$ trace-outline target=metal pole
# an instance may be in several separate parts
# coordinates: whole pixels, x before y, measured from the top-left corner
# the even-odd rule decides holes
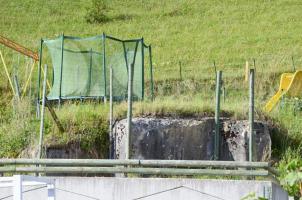
[[[103,53],[103,71],[104,87],[104,103],[106,103],[107,99],[106,100],[107,96],[106,98],[107,93],[107,89],[106,76],[106,49],[105,51],[106,44],[105,46],[106,36],[104,32],[102,37]]]
[[[41,85],[40,87],[41,81],[41,72],[42,60],[43,44],[43,40],[42,38],[40,44],[39,57],[38,72],[38,79],[37,94],[37,118],[41,117],[40,116],[40,89]]]
[[[121,167],[123,166],[117,167],[48,167],[50,166],[45,167],[39,166],[41,167],[0,167],[0,172],[19,173],[65,173],[69,174],[75,173],[94,174],[96,173],[100,174],[104,173],[108,174],[119,173],[134,173],[138,174],[169,175],[173,175],[177,176],[184,175],[199,175],[220,176],[268,176],[270,175],[269,171],[264,169],[262,170],[255,170],[233,169],[214,169],[186,168],[188,167],[182,168],[153,168],[131,167]]]
[[[142,52],[141,50],[142,62],[142,101],[144,98],[144,78],[145,80],[144,73],[144,67],[145,69],[144,62],[144,38],[141,39],[141,44]]]
[[[125,146],[126,148],[126,159],[130,159],[131,155],[130,154],[131,148],[130,150],[131,140],[131,132],[132,114],[132,87],[133,85],[132,80],[132,76],[133,64],[130,64],[128,67],[128,104],[127,121],[128,126],[127,129],[127,137]]]
[[[89,81],[88,85],[89,83],[88,88],[88,95],[92,94],[90,93],[91,91],[92,74],[92,65],[93,61],[92,48],[90,50],[90,54],[89,69]]]
[[[249,161],[251,162],[253,161],[254,147],[254,134],[253,136],[254,128],[254,69],[250,69],[250,75],[249,94]]]
[[[220,145],[220,126],[219,128],[220,119],[219,121],[220,115],[220,105],[221,83],[222,71],[217,71],[216,76],[216,100],[215,117],[215,132],[214,149],[214,159],[217,160],[219,159]]]
[[[77,167],[88,166],[94,167],[107,166],[121,166],[126,165],[130,166],[153,167],[184,167],[203,168],[207,167],[224,168],[244,168],[251,167],[254,169],[258,168],[262,168],[270,170],[273,174],[277,174],[277,170],[273,171],[271,167],[271,163],[267,162],[259,162],[237,161],[224,161],[202,160],[147,160],[131,159],[127,160],[115,159],[116,160],[110,159],[29,159],[25,158],[9,159],[0,159],[0,165],[4,166],[33,165],[39,165],[56,166],[60,167],[65,166]]]
[[[152,56],[152,49],[150,44],[149,48],[149,52],[150,64],[150,71],[151,85],[151,89],[150,87],[151,91],[151,99],[153,102],[154,98],[154,88],[153,75],[153,71]]]
[[[109,142],[110,140],[109,149],[109,157],[110,159],[114,158],[113,154],[114,150],[113,139],[113,69],[114,68],[110,67],[110,103],[109,120]]]
[[[64,33],[62,34],[61,49],[61,63],[60,80],[59,95],[59,106],[61,102],[62,90],[62,86],[63,70],[64,54]]]
[[[41,119],[40,124],[40,130],[39,143],[38,154],[38,158],[41,158],[42,156],[42,148],[43,142],[44,126],[44,119],[45,107],[46,97],[45,99],[46,95],[46,88],[47,72],[47,65],[45,65],[44,76],[43,86],[42,101]]]

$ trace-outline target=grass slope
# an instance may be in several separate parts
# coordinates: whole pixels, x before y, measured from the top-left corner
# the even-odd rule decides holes
[[[294,56],[295,64],[298,69],[302,63],[302,43],[300,36],[302,25],[300,18],[302,4],[301,0],[228,0],[224,1],[214,0],[167,0],[163,1],[155,0],[146,1],[142,0],[113,0],[107,2],[109,8],[106,12],[111,21],[101,24],[90,24],[85,21],[87,7],[91,6],[89,1],[83,0],[74,1],[60,0],[45,1],[35,0],[0,0],[0,33],[35,50],[38,49],[40,38],[52,38],[63,32],[67,35],[82,36],[91,36],[105,32],[111,35],[122,38],[139,38],[144,36],[146,43],[152,43],[153,49],[157,100],[153,103],[148,101],[136,103],[134,107],[136,115],[200,115],[204,113],[211,115],[213,111],[215,80],[214,71],[212,64],[215,59],[218,69],[223,70],[223,79],[226,92],[226,99],[222,106],[223,112],[236,118],[246,118],[248,101],[247,83],[243,81],[245,61],[256,60],[256,103],[258,119],[268,119],[278,123],[275,132],[279,134],[283,133],[284,137],[274,136],[274,154],[280,158],[292,142],[298,145],[302,142],[301,129],[301,113],[288,106],[286,110],[276,110],[270,115],[263,114],[261,110],[263,105],[278,87],[279,77],[282,72],[292,71],[292,64],[291,57]],[[74,104],[64,106],[59,112],[59,116],[67,127],[67,133],[79,138],[83,132],[91,133],[95,139],[100,135],[104,134],[101,130],[107,130],[104,126],[107,118],[107,106],[90,104],[76,108]],[[1,93],[1,110],[0,141],[8,147],[0,152],[0,156],[16,156],[29,141],[27,140],[20,141],[16,144],[7,142],[7,130],[24,137],[29,138],[28,133],[35,138],[37,122],[32,111],[31,121],[27,115],[22,118],[30,126],[21,130],[10,121],[22,120],[13,114],[19,111],[11,108],[11,96],[6,79],[1,79],[0,83]],[[75,137],[59,136],[49,118],[46,124],[47,139],[51,142],[67,142]],[[11,67],[16,62],[16,58],[6,48],[2,48]],[[120,104],[115,109],[117,117],[125,116],[126,104]],[[183,76],[181,81],[179,73],[179,61],[183,66]],[[108,142],[102,139],[101,144]]]

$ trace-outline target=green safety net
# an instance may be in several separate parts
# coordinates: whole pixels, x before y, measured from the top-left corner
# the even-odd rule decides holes
[[[143,39],[123,40],[104,35],[87,38],[81,38],[66,36],[62,36],[55,39],[47,40],[43,40],[43,46],[46,46],[52,65],[52,86],[47,96],[48,100],[65,99],[94,98],[100,98],[109,97],[110,83],[110,68],[113,68],[113,78],[112,82],[113,90],[113,98],[119,100],[127,99],[128,83],[128,67],[133,65],[133,98],[141,100],[144,96],[145,72],[149,73],[153,71],[145,70],[145,67],[150,68],[152,64],[145,61],[151,61],[147,45],[144,44]],[[41,76],[38,80],[41,81]],[[43,47],[41,52],[43,53]]]

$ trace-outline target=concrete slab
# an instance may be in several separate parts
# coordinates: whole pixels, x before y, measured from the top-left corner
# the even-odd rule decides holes
[[[288,195],[281,187],[270,181],[235,180],[210,180],[192,179],[170,178],[125,178],[103,177],[55,177],[56,181],[56,200],[84,200],[88,199],[113,200],[132,200],[136,199],[153,200],[180,200],[184,199],[197,200],[239,200],[243,197],[251,193],[255,193],[259,197],[264,197],[271,200],[288,200]],[[39,189],[24,193],[24,200],[46,200],[46,188]],[[8,195],[12,194],[11,188],[0,188],[0,199]],[[13,198],[5,198],[9,200]]]

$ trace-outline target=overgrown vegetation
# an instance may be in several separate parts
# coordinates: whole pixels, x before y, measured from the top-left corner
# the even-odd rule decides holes
[[[92,24],[97,23],[104,23],[109,21],[109,18],[106,13],[108,8],[105,1],[103,0],[92,0],[92,4],[91,6],[87,8],[87,12],[85,18],[87,22]]]
[[[143,36],[146,42],[153,44],[153,57],[156,98],[154,102],[147,101],[134,103],[134,114],[148,116],[189,116],[200,117],[213,115],[214,105],[215,73],[213,62],[215,60],[217,70],[222,70],[225,93],[225,98],[222,102],[223,115],[239,119],[247,119],[248,105],[248,83],[244,81],[245,61],[248,60],[251,67],[256,67],[256,119],[267,120],[272,126],[273,160],[277,162],[281,160],[280,167],[295,157],[301,156],[302,128],[302,113],[294,104],[286,103],[269,114],[262,112],[262,107],[278,88],[280,75],[285,72],[291,72],[294,68],[301,69],[302,59],[301,22],[300,18],[302,2],[298,0],[278,0],[272,1],[260,0],[250,1],[244,0],[230,1],[168,0],[164,1],[154,0],[146,1],[94,0],[90,2],[85,0],[71,2],[66,0],[41,1],[35,0],[0,0],[0,26],[1,34],[19,42],[37,51],[40,37],[51,38],[63,32],[67,35],[90,36],[105,33],[123,38],[139,38]],[[72,103],[63,105],[57,111],[67,131],[63,135],[58,132],[47,114],[45,141],[50,144],[63,144],[78,140],[82,141],[81,145],[86,149],[95,148],[106,154],[108,105],[89,103],[77,104]],[[33,98],[18,105],[11,102],[12,96],[4,73],[0,72],[0,147],[0,157],[17,157],[20,153],[37,135],[39,123],[35,116],[34,102]],[[13,52],[1,47],[11,71],[18,60]],[[121,103],[114,108],[116,118],[123,118],[126,113],[126,103]],[[32,81],[32,92],[35,88],[36,75]],[[149,91],[149,84],[147,80],[146,95]],[[180,62],[182,67],[182,73],[180,73]],[[22,70],[21,66],[17,69]]]

